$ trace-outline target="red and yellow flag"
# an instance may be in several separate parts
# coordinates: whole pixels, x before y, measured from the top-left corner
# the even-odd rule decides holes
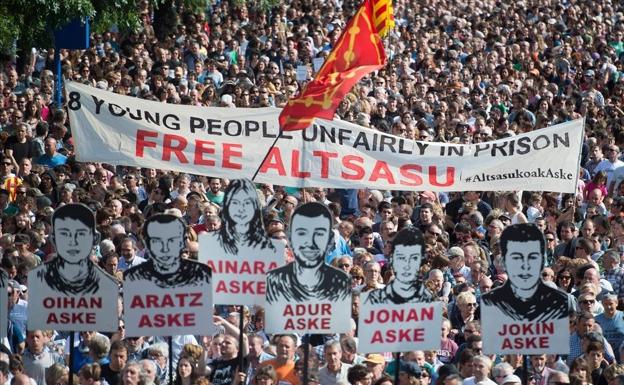
[[[386,54],[379,33],[387,33],[393,24],[391,0],[365,0],[358,11],[349,21],[325,62],[314,79],[309,82],[298,97],[290,100],[280,113],[279,122],[283,131],[291,131],[305,129],[318,117],[331,120],[339,104],[352,87],[363,77],[369,73],[383,67],[386,63]]]

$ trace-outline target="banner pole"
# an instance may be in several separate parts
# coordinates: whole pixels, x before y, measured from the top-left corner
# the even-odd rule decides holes
[[[168,336],[168,348],[169,360],[168,364],[169,370],[169,384],[167,385],[173,385],[173,369],[173,353],[172,340],[172,336]]]
[[[73,349],[74,351],[75,337],[75,333],[73,330],[71,333],[70,331],[69,346],[69,372],[68,385],[73,385],[73,376],[74,372],[73,368],[74,364],[74,354]]]
[[[400,364],[400,357],[401,353],[399,352],[395,352],[395,372],[394,381],[395,385],[397,385],[399,384]]]
[[[303,375],[303,385],[308,385],[309,370],[309,335],[306,335],[308,338],[305,339],[304,350]]]
[[[264,163],[267,159],[272,149],[275,147],[276,143],[281,135],[282,131],[281,128],[272,144],[269,148],[263,159],[260,163],[258,167],[250,180],[254,181],[260,169]]]
[[[239,346],[238,361],[239,365],[238,371],[241,372],[244,370],[244,359],[243,350],[244,316],[244,306],[240,304],[239,317],[239,335],[238,340]]]

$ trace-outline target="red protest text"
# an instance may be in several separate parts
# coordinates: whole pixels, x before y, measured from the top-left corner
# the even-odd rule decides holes
[[[258,295],[262,295],[266,294],[266,283],[264,280],[260,281],[248,280],[218,280],[215,293],[232,294],[241,294]]]
[[[264,261],[248,261],[226,260],[208,260],[207,263],[214,274],[241,274],[266,275],[268,271],[277,268],[278,264],[275,262],[268,263]]]
[[[196,326],[196,322],[195,313],[178,313],[174,314],[157,314],[153,315],[145,314],[140,317],[138,327],[141,328],[185,327],[191,327]]]
[[[66,325],[79,324],[95,325],[97,320],[96,313],[92,311],[75,311],[78,310],[83,310],[102,309],[102,297],[83,297],[79,298],[71,297],[47,297],[43,299],[43,307],[46,309],[64,309],[69,310],[60,312],[52,311],[46,316],[46,324],[62,324]]]
[[[194,293],[182,293],[158,295],[154,294],[138,295],[133,296],[130,304],[130,308],[152,309],[153,308],[174,308],[195,307],[199,307],[203,306],[202,297],[202,292],[196,292]]]
[[[284,329],[296,331],[319,330],[326,330],[330,329],[331,323],[332,307],[332,303],[316,303],[312,304],[287,304],[282,315],[286,318]]]
[[[417,342],[424,342],[425,336],[425,328],[398,328],[400,329],[395,329],[375,330],[371,339],[370,343],[404,343],[408,342],[412,343]]]
[[[366,318],[364,318],[364,323],[369,324],[382,324],[389,323],[408,322],[429,321],[433,321],[434,315],[434,307],[424,307],[420,308],[396,309],[372,309]]]
[[[555,327],[553,322],[536,322],[538,323],[510,324],[503,324],[501,329],[497,334],[503,337],[502,345],[502,349],[508,349],[512,350],[523,349],[546,349],[550,348],[550,337],[554,335],[555,331]]]
[[[319,175],[314,175],[323,179],[340,178],[349,181],[359,181],[374,182],[383,181],[388,184],[399,186],[420,186],[426,183],[432,186],[441,187],[448,187],[455,184],[455,168],[432,165],[427,166],[409,163],[396,167],[383,160],[377,160],[373,163],[366,163],[364,157],[357,155],[344,155],[336,152],[320,151],[313,151],[309,154],[305,154],[307,158],[312,157],[312,164],[320,163]],[[259,170],[261,174],[278,175],[283,177],[288,176],[295,178],[312,178],[312,170],[305,170],[301,163],[311,163],[307,159],[303,162],[303,156],[300,150],[296,149],[284,151],[277,147],[273,147]]]
[[[136,133],[135,142],[135,156],[139,158],[144,158],[146,149],[153,149],[163,161],[171,161],[174,156],[180,164],[189,164],[219,168],[238,170],[242,170],[242,160],[243,152],[241,144],[233,143],[217,143],[213,141],[196,139],[189,143],[189,140],[183,136],[174,134],[162,134],[152,131],[138,129]]]

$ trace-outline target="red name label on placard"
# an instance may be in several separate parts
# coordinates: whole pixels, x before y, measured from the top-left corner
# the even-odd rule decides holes
[[[372,336],[371,343],[384,343],[407,342],[423,342],[425,339],[425,328],[407,328],[405,329],[398,329],[380,330],[376,330]]]
[[[145,327],[149,328],[178,327],[189,327],[196,326],[196,322],[195,313],[180,313],[176,314],[161,314],[149,315],[145,314],[140,317],[138,327],[141,328]]]
[[[501,349],[546,349],[550,348],[550,337],[555,333],[555,327],[553,322],[543,322],[541,323],[511,324],[503,324],[497,334],[503,337]]]
[[[149,294],[145,295],[134,295],[130,304],[130,308],[162,308],[185,307],[198,307],[203,306],[202,297],[202,292],[196,293],[184,293],[160,295]]]
[[[101,297],[83,297],[79,298],[71,297],[47,297],[43,299],[43,307],[47,309],[98,309],[102,308],[102,303],[103,301]]]
[[[265,275],[270,270],[277,268],[278,264],[274,262],[269,263],[262,261],[244,261],[228,260],[229,261],[220,260],[214,261],[209,259],[207,263],[214,274],[260,274]]]
[[[428,321],[433,320],[434,314],[434,307],[422,307],[424,308],[395,309],[389,310],[385,309],[377,310],[371,310],[367,317],[363,319],[366,324],[370,324],[375,322],[380,324],[387,323]]]
[[[234,280],[228,282],[223,280],[219,280],[216,284],[216,293],[244,294],[252,294],[256,295],[261,294],[266,294],[266,281],[255,281],[251,280],[247,281],[238,281]]]

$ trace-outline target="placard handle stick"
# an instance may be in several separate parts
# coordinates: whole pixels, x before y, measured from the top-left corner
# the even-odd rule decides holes
[[[73,379],[74,369],[73,371],[74,363],[74,352],[75,336],[75,332],[71,330],[70,334],[69,343],[69,372],[68,385],[73,385]]]
[[[308,385],[309,367],[309,345],[310,347],[309,341],[309,335],[306,335],[307,338],[305,338],[304,351],[303,373],[303,385]]]
[[[528,385],[529,381],[528,368],[528,360],[529,358],[527,354],[523,355],[522,363],[523,367],[523,376],[522,381],[523,379],[523,384]]]
[[[239,346],[238,361],[238,371],[243,373],[244,369],[244,364],[243,345],[244,323],[244,306],[241,304],[239,312],[239,331],[238,342]]]
[[[395,369],[394,384],[397,385],[399,384],[400,364],[400,357],[401,353],[399,352],[395,352]]]
[[[173,385],[173,374],[174,376],[173,370],[174,372],[173,365],[173,353],[172,340],[172,336],[168,336],[168,348],[169,360],[168,364],[169,368],[169,384],[167,385]]]

